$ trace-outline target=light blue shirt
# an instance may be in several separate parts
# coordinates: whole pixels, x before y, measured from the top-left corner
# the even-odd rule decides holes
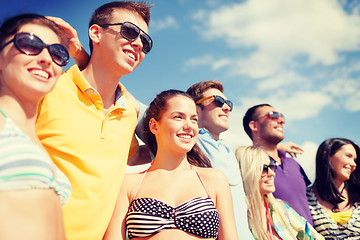
[[[247,213],[247,206],[245,200],[245,195],[240,171],[238,163],[233,152],[227,146],[223,144],[222,140],[215,140],[208,130],[201,128],[199,132],[197,143],[201,149],[208,157],[211,162],[213,168],[215,168],[223,172],[226,176],[228,180],[232,195],[234,210],[235,217],[238,235],[239,239],[244,240],[250,239],[254,239],[250,231],[248,226]]]

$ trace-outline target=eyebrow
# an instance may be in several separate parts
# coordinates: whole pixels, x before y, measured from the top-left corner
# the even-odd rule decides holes
[[[186,114],[182,112],[176,111],[174,112],[172,112],[171,115],[179,114],[180,115],[185,116]],[[198,117],[198,115],[196,114],[192,115],[190,116],[192,117]]]

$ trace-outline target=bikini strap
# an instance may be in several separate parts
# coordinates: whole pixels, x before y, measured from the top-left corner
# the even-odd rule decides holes
[[[6,114],[0,109],[0,111],[3,115],[6,119],[7,118]]]
[[[193,169],[196,173],[198,177],[206,192],[209,198],[210,198],[209,192],[208,191],[200,175],[196,169],[197,168],[195,168],[190,164],[191,169]]]
[[[153,164],[154,160],[151,162],[151,163],[150,167],[146,170],[142,176],[140,181],[137,187],[132,200],[133,200],[135,199],[141,184],[146,174],[149,170]]]

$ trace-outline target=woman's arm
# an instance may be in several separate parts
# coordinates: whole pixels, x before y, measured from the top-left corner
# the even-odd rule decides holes
[[[220,171],[216,170],[216,174],[214,174],[212,183],[216,184],[216,207],[218,211],[220,218],[220,222],[218,240],[229,239],[238,239],[234,214],[233,202],[231,192],[226,176]]]
[[[103,240],[114,240],[118,239],[121,240],[125,240],[126,238],[126,213],[127,213],[130,201],[128,197],[128,186],[130,181],[128,175],[125,175],[118,197],[113,214],[107,229],[103,238]]]

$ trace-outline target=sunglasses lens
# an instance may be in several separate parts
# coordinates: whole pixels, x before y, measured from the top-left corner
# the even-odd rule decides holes
[[[16,34],[14,45],[15,43],[15,46],[19,51],[28,55],[36,55],[40,54],[45,47],[48,47],[48,49],[53,61],[58,65],[60,66],[64,66],[68,63],[69,59],[69,54],[67,50],[63,45],[59,44],[46,45],[41,39],[34,35],[32,35],[28,33],[21,33],[17,35]]]
[[[268,174],[268,168],[269,166],[264,164],[263,169],[262,175]]]
[[[53,44],[48,47],[50,55],[55,63],[61,66],[65,66],[68,62],[69,60],[69,56],[68,52],[65,47],[60,44]]]
[[[44,44],[40,39],[33,35],[31,35],[27,33],[24,33],[17,35],[15,39],[15,45],[18,49],[20,51],[28,55],[36,55],[40,53],[43,49],[44,48]]]
[[[280,115],[279,114],[278,112],[270,112],[269,115],[271,119],[278,119]]]
[[[223,106],[225,103],[229,106],[230,110],[231,111],[233,107],[233,104],[230,100],[226,100],[220,96],[216,96],[215,94],[214,98],[214,102],[217,107],[223,107]]]
[[[217,107],[222,107],[223,106],[225,102],[224,99],[218,96],[214,96],[214,102]]]
[[[141,33],[141,29],[139,28],[135,25],[131,23],[126,22],[122,25],[120,33],[123,37],[130,41],[133,41],[137,39],[140,34],[140,38],[143,45],[143,52],[147,54],[151,50],[152,46],[152,41],[150,37],[144,33]]]
[[[229,100],[226,101],[226,102],[230,109],[231,112],[233,108],[233,103]]]
[[[147,35],[143,34],[141,34],[141,40],[143,45],[143,49],[144,53],[146,53],[150,52],[150,51],[152,47],[152,41]]]
[[[136,26],[130,23],[124,23],[121,28],[121,35],[130,41],[134,41],[139,35],[140,33],[140,29]]]

